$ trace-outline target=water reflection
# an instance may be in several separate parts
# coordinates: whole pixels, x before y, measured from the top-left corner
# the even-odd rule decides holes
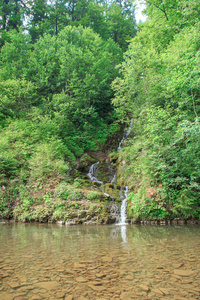
[[[114,240],[118,240],[121,236],[122,243],[127,243],[128,239],[127,234],[127,225],[122,225],[118,224],[113,226],[112,225],[110,232],[110,237]]]
[[[18,299],[22,300],[29,299],[64,299],[70,296],[75,300],[86,299],[174,299],[182,298],[190,299],[200,299],[200,273],[200,227],[196,226],[180,227],[155,227],[126,225],[116,226],[90,226],[60,227],[52,225],[40,224],[36,225],[30,224],[15,224],[13,225],[0,225],[0,299]]]
[[[121,236],[124,244],[125,243],[128,241],[127,238],[127,226],[125,225],[121,225]]]

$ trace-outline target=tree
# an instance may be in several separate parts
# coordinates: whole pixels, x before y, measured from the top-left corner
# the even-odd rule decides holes
[[[134,115],[134,123],[132,131],[132,135],[123,150],[119,155],[120,171],[122,178],[134,191],[129,197],[132,216],[142,219],[158,219],[179,217],[188,218],[194,218],[199,217],[200,207],[199,196],[200,186],[199,159],[200,155],[199,148],[199,125],[200,105],[199,68],[199,17],[194,13],[195,20],[190,19],[189,12],[193,5],[183,6],[184,1],[146,1],[150,4],[147,10],[150,19],[140,26],[141,30],[131,42],[121,65],[122,78],[118,78],[112,83],[115,91],[115,97],[113,101],[117,111],[118,117],[122,122],[128,121]],[[155,192],[152,196],[149,192],[150,188]]]
[[[6,32],[12,29],[14,29],[18,30],[18,28],[22,25],[23,19],[27,10],[27,2],[26,0],[20,1],[22,0],[0,0],[0,29],[1,37],[0,41],[1,45],[3,45],[6,38]]]
[[[33,43],[35,42],[42,36],[49,31],[50,22],[49,19],[49,7],[47,3],[47,0],[39,0],[35,1],[31,0],[30,5],[30,12],[28,26],[29,32],[32,38]]]
[[[32,49],[31,40],[30,36],[26,33],[23,33],[22,27],[17,30],[10,30],[7,34],[7,40],[1,50],[0,57],[1,67],[0,74],[0,78],[3,82],[3,80],[14,79],[22,79],[25,75],[27,68],[27,64],[30,57],[30,54]]]
[[[66,8],[66,1],[64,0],[57,0],[52,2],[50,11],[49,12],[50,29],[49,33],[52,35],[57,35],[59,31],[69,24],[70,18],[69,20],[69,15]]]
[[[108,30],[108,33],[115,42],[119,44],[121,48],[125,51],[128,47],[128,43],[130,40],[136,33],[134,14],[134,7],[130,10],[126,5],[125,7],[117,3],[113,2],[109,7],[107,13],[107,17],[106,22]]]

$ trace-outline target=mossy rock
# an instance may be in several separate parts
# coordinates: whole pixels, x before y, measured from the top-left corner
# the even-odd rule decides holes
[[[104,192],[108,194],[118,202],[118,201],[120,202],[121,201],[120,194],[119,186],[108,183],[107,182],[104,186]]]
[[[108,182],[110,181],[109,174],[110,176],[110,171],[105,159],[104,159],[99,162],[98,173],[98,179],[103,182]]]

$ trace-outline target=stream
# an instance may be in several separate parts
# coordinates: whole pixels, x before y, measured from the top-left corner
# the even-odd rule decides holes
[[[0,223],[0,300],[55,300],[59,299],[68,300],[99,300],[122,299],[126,300],[137,299],[145,300],[149,299],[154,300],[189,300],[200,299],[200,226],[139,226],[135,225],[123,226],[110,225],[90,226],[79,225],[75,226],[59,226],[54,224],[28,223]]]

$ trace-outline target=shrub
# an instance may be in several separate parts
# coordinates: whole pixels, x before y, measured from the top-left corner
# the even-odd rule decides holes
[[[88,199],[91,200],[95,200],[96,198],[96,200],[100,198],[100,197],[99,193],[95,191],[91,191],[87,196]]]

